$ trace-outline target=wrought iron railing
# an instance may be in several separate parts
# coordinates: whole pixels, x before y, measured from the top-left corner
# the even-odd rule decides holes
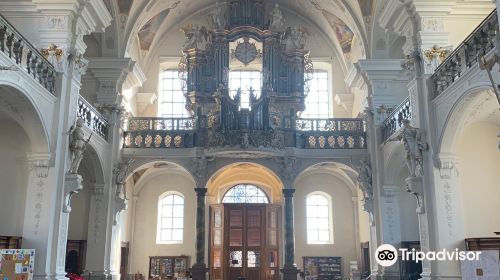
[[[77,113],[77,117],[84,120],[86,125],[90,128],[93,132],[102,137],[106,140],[108,140],[109,125],[106,119],[89,103],[81,96],[79,96],[78,103]]]
[[[211,139],[211,137],[220,137],[224,132],[213,132],[209,129],[197,129],[195,119],[191,118],[130,118],[127,130],[124,134],[124,147],[129,148],[173,148],[212,147],[212,143],[219,143],[218,139]],[[366,149],[366,136],[364,123],[362,119],[298,119],[296,123],[296,130],[278,130],[282,133],[263,133],[267,135],[274,135],[278,137],[284,133],[289,133],[291,141],[284,141],[286,146],[304,149]],[[266,146],[266,142],[275,143],[265,137],[253,137],[256,132],[245,131],[252,134],[247,144],[241,143],[242,139],[235,136],[240,134],[229,131],[227,137],[232,138],[227,141],[221,141],[222,146],[231,144],[244,146],[252,143],[256,146],[273,147],[272,143]],[[261,143],[253,143],[261,138]]]
[[[52,64],[44,58],[42,54],[25,39],[4,17],[0,15],[0,51],[8,55],[12,62],[18,65],[37,81],[46,89],[53,94],[55,93],[55,84],[56,72]]]
[[[394,109],[391,113],[385,120],[382,127],[382,133],[383,141],[385,141],[394,134],[397,130],[403,126],[403,120],[407,119],[408,120],[412,119],[412,115],[411,100],[409,95],[399,106]]]
[[[499,27],[496,9],[456,48],[456,49],[448,55],[446,59],[441,63],[432,76],[434,84],[434,98],[438,96],[462,76],[465,71],[478,63],[478,59],[482,56],[486,54],[494,48],[496,43]]]

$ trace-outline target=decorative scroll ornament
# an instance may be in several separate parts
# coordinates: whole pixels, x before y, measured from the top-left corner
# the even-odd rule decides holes
[[[54,44],[52,44],[47,48],[42,48],[41,50],[41,54],[53,65],[54,65],[56,71],[59,72],[65,72],[67,68],[66,51],[62,48],[61,48]]]
[[[410,172],[410,177],[423,176],[423,159],[422,152],[428,150],[428,144],[423,141],[420,129],[411,126],[409,120],[405,119],[403,122],[403,128],[400,134],[393,138],[389,138],[388,141],[403,141],[406,153],[406,163],[408,168]]]
[[[63,212],[66,213],[70,213],[71,211],[71,199],[73,195],[78,193],[83,189],[83,185],[82,184],[83,180],[81,176],[77,174],[67,174],[65,178],[65,198],[63,208]]]
[[[424,57],[425,73],[428,74],[433,74],[435,70],[437,68],[450,52],[450,50],[449,49],[440,47],[436,45],[434,45],[431,49],[423,51]]]
[[[86,146],[92,137],[92,133],[86,140],[85,135],[83,128],[82,128],[84,124],[84,120],[77,118],[74,126],[73,125],[68,133],[69,135],[69,142],[70,146],[69,147],[72,154],[71,159],[71,165],[68,173],[73,174],[77,174],[80,164],[83,158],[83,154],[86,148]]]

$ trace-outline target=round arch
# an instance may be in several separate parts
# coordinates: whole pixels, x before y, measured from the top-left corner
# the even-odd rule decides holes
[[[497,110],[498,104],[494,93],[490,86],[486,85],[482,85],[470,89],[466,91],[455,101],[447,115],[446,120],[440,132],[437,145],[439,153],[444,154],[453,152],[455,148],[458,136],[462,133],[465,126],[484,117],[487,112],[493,112]]]
[[[283,184],[279,177],[270,169],[262,165],[249,162],[237,162],[223,167],[216,171],[210,178],[206,186],[208,190],[207,195],[209,199],[209,203],[220,203],[224,194],[232,187],[239,184],[250,184],[255,185],[262,189],[269,198],[269,202],[278,204],[281,203],[282,197],[282,192]]]
[[[295,177],[294,186],[302,178],[308,176],[316,174],[327,174],[335,177],[339,179],[348,186],[350,191],[352,195],[356,197],[358,196],[357,181],[356,179],[358,174],[353,168],[345,164],[337,162],[320,162],[312,165],[306,168]]]

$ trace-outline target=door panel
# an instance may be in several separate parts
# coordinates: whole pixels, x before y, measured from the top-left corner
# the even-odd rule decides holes
[[[211,278],[218,280],[233,280],[244,276],[248,280],[277,280],[279,275],[279,258],[280,206],[264,204],[224,204],[224,205],[211,205],[211,231]]]

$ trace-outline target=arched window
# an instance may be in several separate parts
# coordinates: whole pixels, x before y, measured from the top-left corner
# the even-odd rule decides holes
[[[333,237],[331,215],[331,207],[330,198],[326,194],[318,193],[313,193],[307,196],[306,203],[307,229],[307,244],[333,244]]]
[[[182,118],[189,117],[189,114],[185,108],[186,101],[184,95],[182,91],[182,85],[178,70],[167,69],[161,72],[159,76],[159,85],[158,108],[158,116],[166,118]]]
[[[233,187],[227,191],[222,200],[222,203],[269,203],[269,199],[262,189],[254,185],[246,184],[241,184]]]
[[[183,243],[184,213],[184,198],[182,195],[175,193],[168,193],[160,196],[158,206],[157,240],[157,244],[162,244]]]
[[[250,89],[252,89],[256,98],[260,97],[261,91],[261,71],[243,70],[234,70],[229,72],[229,81],[230,95],[233,99],[237,93],[238,89],[242,90],[241,91],[240,102],[240,107],[243,108],[250,109]]]

